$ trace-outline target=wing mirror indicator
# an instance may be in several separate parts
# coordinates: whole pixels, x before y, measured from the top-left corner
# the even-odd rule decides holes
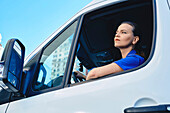
[[[23,44],[17,39],[10,39],[7,43],[4,50],[1,60],[0,65],[0,87],[1,87],[9,92],[18,92],[20,90],[22,75],[23,66],[25,53],[25,48]]]

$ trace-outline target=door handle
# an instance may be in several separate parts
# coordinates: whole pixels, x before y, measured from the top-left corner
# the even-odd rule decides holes
[[[124,113],[170,113],[170,104],[166,104],[168,105],[163,105],[153,106],[139,107],[134,107],[126,108],[124,111]]]

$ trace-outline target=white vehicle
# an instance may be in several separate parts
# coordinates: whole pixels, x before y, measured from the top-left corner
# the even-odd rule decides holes
[[[80,11],[55,32],[24,60],[24,47],[20,41],[16,39],[9,40],[6,46],[1,60],[0,89],[0,113],[82,113],[162,113],[170,112],[170,51],[169,53],[170,45],[170,0],[94,0]],[[114,46],[113,42],[114,34],[118,25],[123,21],[133,21],[139,25],[143,34],[141,40],[141,46],[145,53],[146,57],[146,61],[139,67],[118,73],[109,75],[96,79],[86,81],[75,76],[74,71],[79,69],[79,63],[81,63],[80,69],[85,75],[88,69],[104,65],[114,61],[120,58],[120,53]]]

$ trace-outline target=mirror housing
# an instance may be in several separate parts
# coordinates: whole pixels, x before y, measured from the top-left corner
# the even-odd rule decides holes
[[[7,43],[4,50],[1,60],[0,65],[0,87],[1,87],[9,92],[18,92],[20,90],[21,84],[22,74],[24,59],[25,52],[25,48],[23,44],[17,39],[10,39]]]

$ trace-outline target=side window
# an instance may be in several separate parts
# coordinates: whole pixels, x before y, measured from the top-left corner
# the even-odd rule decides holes
[[[83,81],[85,80],[79,80],[80,75],[87,75],[88,72],[93,69],[97,67],[101,67],[103,66],[119,60],[123,57],[122,56],[119,46],[117,49],[115,46],[114,38],[118,27],[122,22],[128,21],[136,23],[140,29],[140,39],[139,43],[135,45],[134,49],[137,54],[136,55],[143,57],[142,59],[142,63],[137,64],[141,64],[131,68],[128,70],[134,70],[138,69],[143,66],[140,65],[145,65],[148,63],[143,63],[145,61],[147,62],[148,57],[150,57],[151,47],[152,49],[153,32],[154,28],[153,27],[153,5],[151,0],[146,1],[134,1],[122,2],[122,4],[119,4],[106,7],[86,14],[83,19],[82,26],[79,37],[78,47],[77,50],[74,64],[73,73],[75,72],[77,75],[75,80],[75,76],[72,76],[71,83]],[[78,65],[81,64],[81,67]],[[115,74],[116,72],[115,73],[111,73],[111,74]],[[132,65],[128,65],[129,67]],[[130,71],[126,71],[124,72],[128,72]]]
[[[36,90],[40,90],[49,88],[54,87],[60,86],[62,84],[63,78],[65,72],[67,60],[68,60],[69,52],[71,45],[71,44],[73,40],[73,36],[74,36],[77,24],[77,21],[76,21],[54,40],[44,51],[42,55],[42,57],[40,61],[40,68],[38,76],[36,81],[33,86],[33,89]]]

